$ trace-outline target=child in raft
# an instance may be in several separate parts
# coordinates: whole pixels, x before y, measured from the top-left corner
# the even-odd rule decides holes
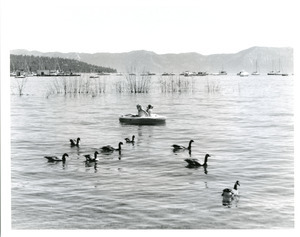
[[[154,107],[150,104],[149,104],[146,110],[146,111],[151,118],[152,115],[152,110]]]
[[[137,107],[138,113],[137,117],[140,117],[149,116],[148,112],[147,112],[143,109],[141,105],[138,104],[136,107]]]

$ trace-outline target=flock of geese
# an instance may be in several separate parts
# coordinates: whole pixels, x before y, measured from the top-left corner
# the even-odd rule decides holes
[[[238,191],[237,186],[241,186],[240,185],[239,181],[236,181],[233,187],[233,189],[228,188],[224,189],[222,193],[223,201],[223,205],[228,206],[229,206],[231,202],[234,198],[238,196]],[[206,170],[209,154],[206,154],[204,158],[204,163],[199,163],[198,159],[196,159],[188,158],[184,160],[188,163],[186,167],[189,168],[193,168],[204,167],[206,174]],[[100,148],[101,152],[106,153],[111,153],[115,151],[118,151],[120,155],[121,153],[121,147],[123,144],[123,142],[119,142],[118,147],[119,148],[115,148],[109,145]],[[188,150],[190,155],[191,153],[192,143],[195,141],[191,140],[190,140],[188,146],[186,147],[181,145],[173,144],[172,146],[173,148],[173,152]],[[67,153],[62,154],[62,158],[58,158],[57,156],[44,156],[48,161],[49,162],[61,162],[65,163],[66,161],[66,157],[69,157]],[[96,162],[98,161],[98,157],[96,156],[100,153],[96,150],[93,157],[89,154],[83,156],[86,158],[86,163]],[[80,139],[79,137],[76,139],[70,139],[70,146],[73,147],[79,147],[80,145]],[[133,135],[131,139],[129,138],[125,138],[126,143],[129,143],[134,144],[135,142],[135,136]]]

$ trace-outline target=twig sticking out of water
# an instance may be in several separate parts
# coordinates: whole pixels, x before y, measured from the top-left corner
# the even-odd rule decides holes
[[[140,75],[132,74],[129,74],[125,75],[125,80],[121,80],[116,82],[115,87],[116,85],[116,91],[120,93],[128,92],[131,93],[147,93],[150,91],[151,85],[151,76],[147,75]]]
[[[27,78],[26,77],[24,78],[15,78],[16,83],[17,85],[18,95],[21,96],[23,95],[23,93],[25,86],[27,82]]]
[[[192,77],[188,77],[182,78],[179,76],[162,76],[164,77],[160,77],[159,81],[161,90],[161,92],[166,93],[180,92],[184,92],[193,91],[194,83],[193,84],[193,79]]]
[[[220,92],[221,86],[220,88],[220,83],[215,81],[207,80],[206,83],[207,81],[206,88],[208,93],[215,93]]]
[[[50,95],[57,94],[66,94],[64,95],[70,94],[74,95],[81,94],[90,94],[94,97],[99,94],[104,93],[105,93],[106,89],[106,79],[102,77],[100,78],[90,78],[85,76],[83,77],[75,77],[77,78],[69,77],[63,77],[55,78],[55,80],[53,80],[46,93],[46,97],[47,99]]]

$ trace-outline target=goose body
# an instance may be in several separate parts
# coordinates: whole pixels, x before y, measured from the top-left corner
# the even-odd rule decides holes
[[[115,148],[109,145],[101,147],[100,149],[104,152],[110,152],[117,151],[121,151],[121,145],[123,145],[123,143],[121,142],[119,142],[118,148]]]
[[[172,146],[174,151],[181,150],[187,150],[185,149],[191,150],[191,146],[192,142],[195,142],[192,140],[190,140],[188,147],[180,146],[182,145],[173,144]]]
[[[64,153],[62,157],[63,158],[59,158],[56,156],[44,156],[44,158],[48,159],[48,162],[60,162],[60,161],[64,162],[66,161],[66,157],[68,157],[68,154],[66,153]]]
[[[75,146],[79,147],[80,140],[79,136],[76,140],[74,139],[70,139],[70,146],[74,147]]]
[[[236,181],[234,185],[233,189],[229,189],[229,188],[224,189],[222,194],[223,198],[230,198],[238,195],[238,191],[237,186],[240,186],[239,181]]]
[[[126,143],[134,143],[135,136],[133,134],[132,139],[131,141],[129,138],[125,138]]]
[[[90,154],[86,155],[83,156],[86,158],[86,162],[94,162],[98,160],[97,155],[99,154],[98,151],[95,151],[94,156],[94,158],[91,158]]]
[[[184,160],[188,163],[187,167],[189,168],[193,168],[202,166],[206,167],[207,165],[208,156],[209,157],[211,156],[208,154],[206,154],[204,159],[204,163],[202,164],[199,163],[197,159],[193,159],[189,158]]]

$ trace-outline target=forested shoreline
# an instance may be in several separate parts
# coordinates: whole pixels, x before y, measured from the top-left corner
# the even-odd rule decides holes
[[[93,65],[76,60],[56,57],[31,56],[25,55],[18,55],[10,54],[10,72],[20,71],[31,72],[35,72],[38,70],[56,70],[68,72],[70,71],[76,73],[80,73],[78,72],[84,73],[101,72],[114,73],[118,71],[112,68]]]

